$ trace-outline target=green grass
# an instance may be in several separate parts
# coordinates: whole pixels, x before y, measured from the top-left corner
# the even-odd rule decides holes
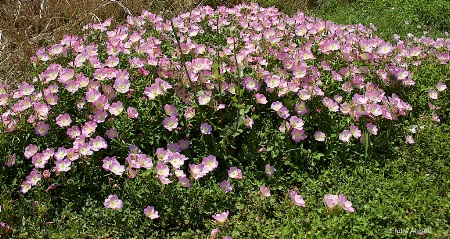
[[[420,0],[356,0],[352,1],[332,0],[327,1],[317,1],[316,7],[307,11],[309,15],[313,15],[342,24],[362,24],[368,26],[372,23],[378,28],[377,34],[384,39],[393,40],[393,34],[397,34],[404,37],[409,33],[411,33],[418,37],[422,36],[424,31],[428,31],[427,36],[434,37],[445,37],[445,32],[450,32],[450,4],[445,0],[426,1]]]

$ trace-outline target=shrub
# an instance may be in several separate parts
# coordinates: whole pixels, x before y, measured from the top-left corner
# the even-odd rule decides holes
[[[106,185],[115,185],[101,191],[99,203],[116,210],[127,204],[123,196],[114,194],[114,189],[133,180],[145,180],[151,185],[178,183],[185,188],[211,174],[226,175],[235,180],[245,177],[245,171],[269,164],[292,171],[308,165],[326,166],[328,160],[346,161],[347,156],[356,153],[368,159],[372,153],[405,141],[404,129],[397,124],[414,109],[409,101],[420,102],[421,107],[429,101],[426,94],[434,101],[447,95],[444,79],[433,79],[425,84],[414,80],[414,73],[421,64],[447,65],[449,60],[450,39],[417,38],[399,39],[394,43],[387,42],[374,35],[375,26],[341,25],[306,16],[301,11],[291,17],[281,13],[275,8],[264,8],[251,4],[225,8],[201,7],[168,20],[144,10],[139,17],[129,16],[125,24],[113,26],[111,20],[83,27],[83,35],[65,35],[60,43],[39,49],[31,60],[34,68],[32,83],[21,83],[16,89],[0,86],[0,104],[2,108],[2,132],[0,156],[8,168],[6,182],[14,185],[18,177],[22,181],[20,191],[25,193],[81,180],[79,190],[88,192]],[[148,205],[145,214],[150,217],[162,209]],[[265,195],[270,195],[270,189],[261,187]],[[433,111],[433,119],[438,122],[439,116]],[[346,198],[342,204],[352,208]],[[222,182],[227,191],[230,185]]]

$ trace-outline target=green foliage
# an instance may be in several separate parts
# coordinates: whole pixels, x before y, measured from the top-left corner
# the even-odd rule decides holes
[[[107,129],[117,128],[119,137],[108,140],[108,150],[96,152],[73,162],[69,172],[53,172],[49,178],[44,178],[26,194],[20,193],[20,186],[33,168],[31,161],[23,157],[25,147],[32,143],[39,146],[39,151],[62,146],[71,148],[73,141],[67,138],[66,129],[57,126],[55,122],[59,113],[69,112],[75,125],[82,126],[93,114],[89,102],[85,107],[75,108],[79,99],[85,98],[85,92],[69,93],[64,87],[60,87],[59,102],[48,116],[52,133],[39,138],[35,133],[35,126],[26,122],[31,112],[18,118],[17,129],[11,132],[2,124],[0,142],[0,182],[0,222],[7,223],[0,231],[4,236],[14,238],[207,238],[215,227],[220,229],[219,238],[227,235],[236,238],[371,238],[413,237],[422,229],[431,237],[450,237],[450,183],[449,172],[450,164],[449,89],[439,92],[439,99],[431,100],[427,95],[429,90],[435,88],[437,82],[449,83],[450,69],[433,58],[424,58],[420,66],[412,66],[418,58],[404,59],[416,83],[415,87],[406,87],[392,80],[390,85],[373,73],[378,65],[357,58],[351,63],[358,67],[367,66],[371,72],[365,80],[379,84],[389,97],[395,92],[403,100],[413,105],[412,111],[395,121],[374,117],[355,118],[327,110],[320,97],[314,97],[305,104],[313,113],[302,116],[308,139],[298,143],[294,141],[289,131],[285,132],[279,128],[285,122],[270,107],[257,103],[253,94],[241,84],[244,77],[262,78],[261,72],[238,61],[238,52],[244,45],[237,29],[227,29],[221,34],[202,22],[206,33],[193,39],[214,49],[229,45],[227,37],[237,37],[229,57],[218,54],[214,56],[208,80],[219,85],[210,89],[212,100],[202,105],[197,99],[209,90],[200,84],[183,85],[180,81],[190,82],[195,75],[187,74],[190,62],[198,56],[193,53],[182,53],[182,34],[176,30],[164,34],[151,24],[145,37],[164,38],[156,48],[168,57],[170,65],[178,65],[178,69],[165,73],[163,67],[146,65],[147,76],[131,66],[129,55],[119,54],[120,62],[117,68],[130,70],[134,92],[118,93],[115,101],[124,102],[124,112],[98,125],[96,135],[104,135]],[[130,171],[120,176],[102,169],[102,158],[116,156],[122,165],[129,165],[129,147],[132,143],[157,163],[156,150],[185,139],[189,139],[190,147],[182,152],[189,159],[183,167],[187,171],[187,164],[199,164],[204,156],[215,155],[219,162],[218,169],[200,179],[192,180],[193,172],[189,173],[192,185],[187,189],[175,182],[166,186],[159,181],[156,168],[146,169],[140,168],[136,177],[131,176]],[[342,95],[344,101],[350,101],[353,95],[343,91],[330,72],[323,70],[322,61],[329,62],[332,68],[337,70],[350,66],[339,54],[321,52],[316,43],[312,50],[315,58],[306,61],[321,71],[321,84],[327,96]],[[412,11],[398,2],[357,1],[346,4],[335,19],[340,19],[352,10],[377,12],[378,7],[393,6],[406,12]],[[178,89],[153,99],[142,97],[143,92],[162,74],[171,75],[165,80]],[[355,213],[348,213],[343,210],[330,212],[324,204],[324,194],[342,194],[347,196],[355,209]],[[366,141],[346,143],[339,139],[339,133],[353,124],[360,128]],[[387,10],[361,20],[381,23],[381,35],[393,34],[386,26],[395,26],[406,19],[405,14],[392,21],[380,22]],[[282,98],[275,91],[266,93],[268,104],[280,100],[283,105],[292,110],[301,101],[295,93]],[[107,45],[101,43],[107,36],[105,32],[95,31],[88,34],[87,42],[99,44],[99,58],[102,62],[108,58]],[[167,130],[163,122],[167,117],[164,104],[174,104],[179,117],[179,129]],[[228,193],[223,192],[218,183],[230,178],[227,171],[233,165],[243,171],[243,180],[230,180],[234,190]],[[264,57],[267,62],[266,70],[282,75],[283,62],[268,52]],[[123,202],[123,207],[117,211],[105,208],[103,203],[107,195],[116,194]],[[430,24],[441,32],[439,13],[424,8],[423,12],[433,17],[427,23],[419,18],[410,23]],[[290,190],[296,190],[306,201],[305,208],[291,204]],[[158,209],[160,217],[154,220],[145,217],[143,210],[149,204]],[[224,224],[214,221],[211,216],[228,210],[230,214]],[[95,70],[92,66],[84,65],[76,70],[92,78]],[[39,62],[32,75],[36,77],[49,66],[49,62]],[[325,142],[314,140],[313,133],[320,130],[328,133]],[[70,53],[55,60],[66,67],[74,56]],[[366,128],[368,122],[378,123],[378,134],[369,134]],[[196,107],[196,118],[182,117],[187,107]],[[125,112],[128,106],[134,106],[140,115],[136,120]],[[213,127],[211,134],[200,133],[199,129],[205,121]],[[318,14],[330,15],[331,1],[320,8]],[[271,197],[263,197],[258,189],[263,185],[271,189]],[[14,153],[17,157],[14,167],[6,167],[5,162]],[[273,176],[264,172],[266,163],[277,168]],[[412,135],[415,143],[405,144],[405,135]],[[47,86],[39,81],[35,84],[36,90],[42,90]],[[300,37],[293,37],[293,42],[304,44],[306,40]],[[235,68],[224,73],[222,63]],[[226,110],[217,110],[218,102],[226,105]],[[351,14],[348,21],[356,21],[357,12]],[[221,82],[228,82],[228,94],[222,87]],[[98,84],[112,85],[113,81],[107,79]],[[191,96],[184,98],[176,94],[183,91]],[[133,52],[133,57],[143,57],[143,52]],[[249,117],[256,122],[248,128]],[[405,26],[400,33],[405,34],[410,28]],[[430,101],[438,107],[431,110]],[[343,76],[345,82],[351,82],[349,77]],[[365,91],[354,88],[359,94]],[[274,46],[267,43],[267,50]]]

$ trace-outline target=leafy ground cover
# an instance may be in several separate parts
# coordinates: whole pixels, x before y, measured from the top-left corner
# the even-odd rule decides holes
[[[449,237],[450,180],[448,176],[450,144],[448,119],[449,40],[402,34],[390,41],[380,38],[374,25],[340,25],[338,15],[335,23],[308,16],[301,12],[288,16],[273,8],[263,8],[252,4],[216,9],[201,7],[173,18],[166,18],[145,11],[119,25],[108,21],[86,25],[80,35],[65,36],[60,42],[38,49],[32,60],[31,80],[18,86],[2,86],[0,98],[2,107],[1,168],[1,210],[2,232],[5,237],[26,238],[140,238],[144,237],[183,238],[258,238],[415,237]],[[326,6],[317,13],[327,14]],[[386,28],[381,35],[390,33]]]

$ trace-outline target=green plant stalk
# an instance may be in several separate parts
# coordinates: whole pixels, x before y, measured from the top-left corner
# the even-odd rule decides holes
[[[365,158],[367,161],[368,156],[368,152],[369,140],[369,136],[367,130],[365,130],[364,134],[365,140],[364,138],[365,148]]]
[[[233,54],[236,62],[236,66],[237,76],[238,78],[235,85],[237,92],[238,103],[237,108],[237,112],[236,114],[238,118],[237,117],[236,124],[236,128],[235,130],[237,131],[239,124],[239,117],[240,117],[239,113],[241,101],[240,93],[239,82],[242,82],[240,69],[237,58],[236,49],[236,42],[233,40],[234,49]]]

